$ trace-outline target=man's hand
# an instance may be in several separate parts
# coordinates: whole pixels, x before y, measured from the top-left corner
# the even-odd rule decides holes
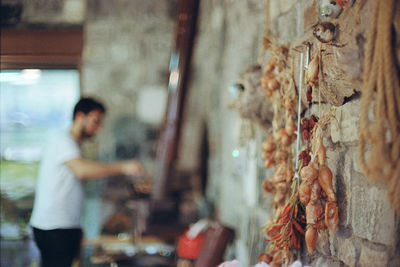
[[[141,176],[145,174],[144,168],[140,162],[136,160],[128,160],[121,162],[122,172],[122,173],[126,175],[137,176]]]
[[[111,177],[120,174],[131,176],[143,176],[145,173],[144,169],[142,165],[139,161],[135,160],[130,160],[120,161],[112,163],[106,163],[98,161],[89,160],[81,158],[78,158],[65,162],[65,165],[71,169],[75,176],[81,179],[89,179],[107,177]]]

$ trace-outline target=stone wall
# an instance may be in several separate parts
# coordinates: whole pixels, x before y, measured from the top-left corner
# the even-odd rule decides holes
[[[266,247],[259,229],[271,216],[270,199],[264,198],[261,182],[271,171],[264,168],[261,159],[261,143],[265,137],[267,125],[252,124],[254,132],[249,134],[249,123],[240,117],[227,90],[249,66],[256,63],[264,64],[267,57],[261,57],[262,39],[265,32],[266,1],[249,1],[229,0],[223,1],[203,0],[201,4],[198,31],[194,53],[190,95],[187,100],[185,124],[181,142],[179,167],[183,169],[198,168],[190,159],[199,144],[193,136],[198,136],[204,126],[208,129],[210,150],[207,191],[207,198],[214,202],[219,220],[236,230],[235,241],[227,257],[239,259],[245,267],[257,263],[257,256]],[[340,221],[336,234],[321,232],[317,245],[317,253],[311,256],[302,251],[303,261],[315,266],[398,266],[400,262],[399,219],[388,202],[386,184],[371,181],[364,176],[357,160],[357,141],[360,103],[362,52],[374,0],[355,1],[353,7],[345,9],[339,17],[332,20],[339,25],[338,47],[325,46],[326,52],[322,59],[326,84],[322,88],[323,108],[332,110],[336,118],[324,132],[324,143],[327,148],[327,164],[333,172],[338,201]],[[321,1],[315,0],[304,1],[296,0],[275,1],[269,0],[269,27],[272,36],[281,43],[295,47],[305,41],[313,42],[312,57],[316,52],[317,42],[312,35],[312,27],[321,20],[320,9]],[[317,105],[312,105],[308,114],[317,112]],[[328,72],[335,72],[341,74],[333,79]],[[360,24],[355,23],[358,17],[357,8],[360,8]],[[296,65],[294,74],[299,72]],[[295,74],[296,85],[298,78]]]
[[[162,1],[119,0],[115,1],[101,0],[88,0],[87,5],[87,10],[83,26],[85,31],[82,73],[82,94],[96,96],[103,100],[107,107],[107,115],[97,143],[100,158],[104,160],[119,160],[133,157],[139,158],[144,162],[149,173],[153,174],[155,139],[148,134],[157,132],[157,128],[151,127],[140,120],[137,113],[138,95],[149,88],[160,88],[167,89],[169,58],[172,45],[175,27],[175,1],[166,0]],[[103,182],[92,182],[88,186],[85,224],[87,229],[94,233],[87,238],[95,238],[101,227],[113,214],[120,213],[131,216],[128,203],[132,196],[132,184],[125,176]],[[91,230],[97,228],[98,232]],[[101,191],[103,196],[98,196]]]
[[[82,86],[84,94],[95,95],[104,100],[108,108],[108,113],[106,119],[105,129],[102,133],[101,140],[107,140],[107,142],[101,142],[101,150],[111,152],[115,146],[113,133],[117,127],[111,123],[125,116],[134,120],[136,112],[136,102],[139,91],[151,87],[165,87],[168,77],[168,71],[169,57],[173,39],[174,29],[174,1],[101,1],[93,0],[87,2],[87,13],[84,25],[85,32],[82,73]]]
[[[235,229],[235,242],[226,254],[239,258],[244,267],[255,263],[258,255],[264,248],[263,237],[260,233],[260,228],[271,214],[261,188],[261,182],[266,172],[261,159],[259,147],[265,134],[261,128],[254,124],[254,133],[246,134],[247,122],[241,119],[237,111],[229,107],[233,102],[228,92],[228,87],[236,83],[239,75],[250,65],[256,63],[260,54],[262,37],[265,30],[265,3],[261,1],[201,1],[197,35],[192,64],[191,85],[186,103],[186,114],[180,148],[180,155],[177,166],[182,169],[198,168],[188,163],[188,157],[193,159],[193,153],[199,145],[189,132],[195,136],[202,133],[202,127],[207,128],[209,143],[210,156],[208,160],[207,199],[213,201],[216,209],[216,218],[226,225]]]

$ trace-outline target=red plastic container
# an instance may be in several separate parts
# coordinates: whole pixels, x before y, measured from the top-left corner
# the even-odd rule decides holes
[[[188,238],[187,234],[187,230],[184,234],[179,237],[178,242],[177,251],[177,255],[181,258],[194,260],[198,257],[200,250],[204,241],[204,235],[203,233],[199,233],[196,237],[192,239]]]

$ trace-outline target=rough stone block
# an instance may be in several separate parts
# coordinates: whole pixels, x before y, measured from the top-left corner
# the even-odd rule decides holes
[[[266,242],[264,240],[265,236],[260,232],[260,228],[266,224],[264,220],[260,221],[259,214],[252,210],[247,226],[248,227],[247,231],[242,233],[245,237],[243,236],[244,239],[246,239],[247,252],[250,258],[248,266],[252,266],[256,264],[259,255],[265,251]]]
[[[361,173],[363,173],[363,171],[359,163],[358,156],[358,150],[356,149],[351,149],[353,150],[349,151],[349,156],[351,157],[354,170],[355,171]]]
[[[237,240],[235,246],[235,251],[236,259],[238,259],[243,266],[250,266],[249,261],[249,255],[245,252],[247,252],[247,244],[242,240]]]
[[[264,9],[265,11],[265,2],[256,0],[251,0],[247,1],[248,3],[248,7],[250,11],[261,11],[261,13]]]
[[[347,265],[351,267],[356,266],[357,258],[358,254],[356,246],[354,242],[354,238],[344,238],[338,237],[337,240],[338,254],[338,258]]]
[[[245,208],[242,202],[242,195],[241,191],[242,187],[240,182],[234,181],[229,177],[222,180],[223,186],[221,190],[221,196],[218,207],[221,221],[228,226],[234,228],[238,227],[241,223],[242,219],[242,214],[244,214]],[[236,207],[233,209],[228,207]],[[235,191],[237,193],[231,193]]]
[[[104,45],[87,44],[84,48],[83,52],[86,63],[104,63],[108,61],[109,59],[109,51],[107,46],[105,45]]]
[[[391,258],[389,264],[388,262],[388,267],[396,267],[400,266],[400,255],[398,255],[394,258]]]
[[[305,8],[309,7],[308,6],[308,4],[305,4],[304,1],[298,1],[296,5],[293,7],[296,9],[297,15],[297,20],[296,24],[297,32],[297,36],[303,36],[304,34],[304,21],[303,16]]]
[[[387,264],[389,259],[388,254],[388,252],[384,250],[386,248],[382,247],[379,247],[379,248],[371,244],[364,243],[362,246],[361,251],[359,262],[359,266],[366,267],[375,266],[379,267],[380,266],[387,266]]]
[[[297,11],[295,10],[290,10],[290,12],[281,15],[277,18],[278,22],[278,31],[279,39],[282,44],[286,44],[291,42],[293,39],[297,37]]]
[[[114,43],[110,45],[110,49],[109,51],[111,59],[111,60],[117,64],[125,63],[129,63],[129,62],[131,59],[130,53],[129,46],[124,44],[118,43]]]
[[[63,12],[64,0],[56,0],[54,1],[24,1],[23,12],[22,17],[22,21],[30,23],[44,23],[48,25],[57,23],[62,22],[63,16]]]
[[[77,0],[66,0],[64,3],[63,14],[66,22],[73,23],[82,23],[84,20],[86,9],[86,3],[85,1]]]
[[[352,222],[353,232],[358,236],[370,240],[370,241],[387,245],[393,245],[395,241],[396,222],[395,217],[395,213],[388,200],[387,193],[387,189],[383,186],[379,186],[379,187],[365,181],[365,184],[362,186],[355,184],[352,188],[351,204]],[[360,178],[356,179],[354,180],[360,180]]]
[[[324,265],[325,263],[325,258],[323,257],[318,257],[317,259],[312,262],[312,266],[319,267],[326,266]]]
[[[287,12],[292,9],[297,2],[297,0],[281,0],[279,1],[280,5],[280,9],[281,13],[283,13]],[[277,0],[276,2],[278,2]]]
[[[331,136],[333,142],[350,142],[358,140],[359,123],[360,107],[360,100],[356,99],[341,106],[337,108],[335,114],[336,118],[339,123],[332,122],[331,126]]]
[[[339,209],[339,224],[342,226],[347,226],[351,224],[351,207],[350,209],[352,192],[351,185],[351,162],[346,161],[346,157],[345,156],[350,149],[338,143],[334,151],[331,152],[327,151],[328,165],[331,169],[334,175],[333,184],[336,191],[337,202]],[[329,166],[336,166],[336,170],[335,168]],[[329,165],[331,161],[333,165]],[[332,153],[332,158],[330,155]]]
[[[316,259],[312,264],[313,267],[328,267],[326,266],[333,267],[342,267],[343,265],[343,263],[339,261],[334,260],[334,259],[324,257],[320,257]]]
[[[318,22],[318,17],[319,15],[317,5],[318,7],[318,1],[314,0],[313,0],[311,5],[305,7],[303,17],[303,27],[304,31],[305,31],[314,25]],[[309,1],[308,1],[306,2],[311,2]]]
[[[85,42],[86,44],[90,44],[92,43],[97,44],[107,42],[111,39],[112,32],[112,28],[114,25],[111,21],[103,20],[101,22],[93,21],[88,21],[85,25]]]
[[[329,167],[332,172],[333,180],[333,187],[336,188],[336,180],[337,176],[341,175],[341,171],[343,163],[343,155],[345,148],[345,147],[339,144],[339,145],[329,147],[327,143],[328,142],[323,142],[327,150],[326,153],[326,160],[325,164]]]
[[[328,233],[330,254],[336,256],[338,253],[338,249],[337,245],[336,236],[338,232],[339,231],[333,232],[327,230]]]
[[[329,258],[325,261],[323,266],[328,267],[326,266],[333,267],[343,267],[344,265],[341,261],[335,260],[331,258]]]
[[[87,17],[90,19],[101,19],[103,18],[112,16],[117,14],[117,10],[119,5],[114,2],[107,1],[101,0],[89,0],[87,3],[88,8]]]
[[[316,246],[317,251],[326,256],[330,256],[331,255],[330,250],[329,234],[328,231],[322,231],[320,232],[319,232],[317,241]]]
[[[256,207],[255,211],[256,223],[257,224],[261,227],[265,225],[268,219],[273,218],[272,209],[265,209],[260,207]],[[262,235],[261,232],[260,235]]]
[[[270,5],[269,7],[270,13],[270,18],[271,22],[273,20],[280,15],[280,2],[278,1],[269,1]]]

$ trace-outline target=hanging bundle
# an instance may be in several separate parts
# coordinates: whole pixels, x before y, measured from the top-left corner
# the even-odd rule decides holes
[[[370,178],[377,181],[383,180],[387,183],[389,199],[398,215],[400,215],[400,91],[399,74],[395,62],[395,56],[392,41],[393,26],[392,26],[395,13],[396,0],[387,0],[383,1],[375,1],[375,6],[371,18],[371,22],[366,46],[364,66],[364,76],[362,89],[358,155],[361,166],[366,175]],[[373,115],[369,110],[373,106]]]

